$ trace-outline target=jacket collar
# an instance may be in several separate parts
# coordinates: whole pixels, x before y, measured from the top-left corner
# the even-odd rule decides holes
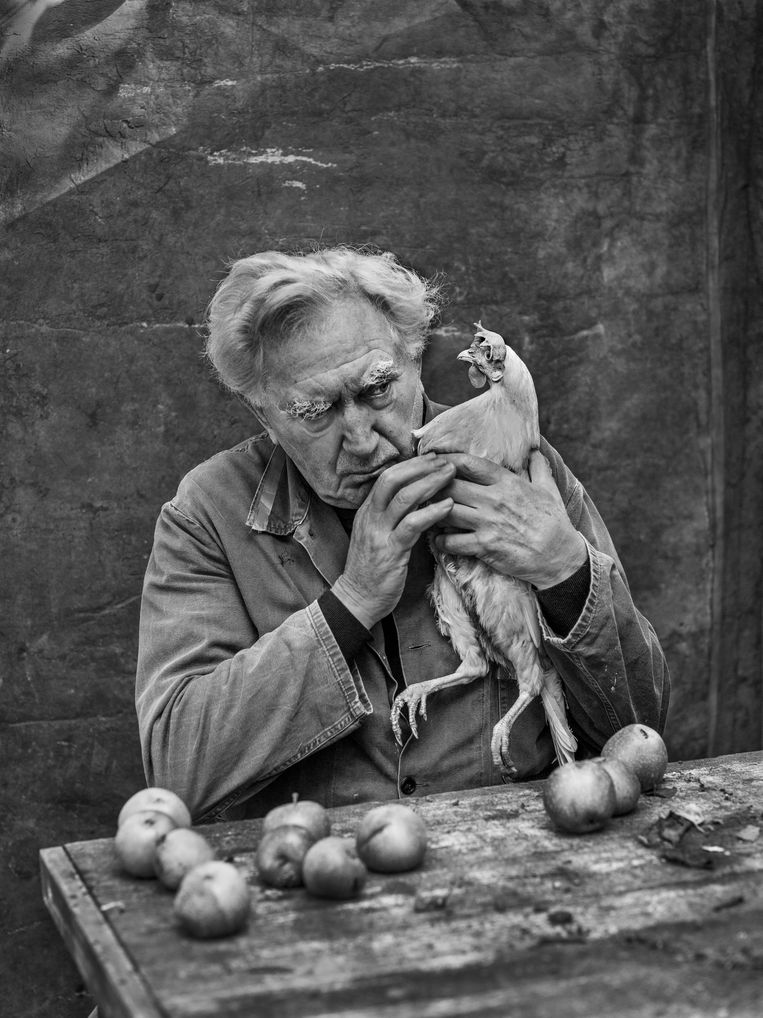
[[[253,498],[246,522],[251,529],[260,532],[267,532],[282,536],[293,532],[306,517],[311,493],[299,472],[280,446],[271,446],[272,451]]]
[[[292,533],[306,519],[311,499],[317,499],[293,463],[280,446],[274,445],[249,509],[246,523],[253,531],[270,533],[281,536]],[[424,393],[424,424],[446,408],[443,404],[433,403]]]

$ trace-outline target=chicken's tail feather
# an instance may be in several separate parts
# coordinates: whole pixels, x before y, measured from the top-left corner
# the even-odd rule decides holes
[[[565,703],[561,680],[556,671],[553,667],[544,671],[544,679],[540,694],[558,761],[560,765],[574,761],[577,747],[577,741],[571,731],[567,720]]]

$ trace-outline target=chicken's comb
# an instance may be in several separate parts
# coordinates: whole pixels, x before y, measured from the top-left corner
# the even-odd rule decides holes
[[[476,329],[475,338],[481,338],[487,341],[491,350],[491,359],[494,360],[504,361],[506,354],[506,344],[502,336],[484,328],[481,321],[473,323]]]

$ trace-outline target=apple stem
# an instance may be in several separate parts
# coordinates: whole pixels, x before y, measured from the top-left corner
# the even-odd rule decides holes
[[[293,792],[292,795],[292,800],[293,804],[296,804],[298,800],[299,794],[298,792]]]

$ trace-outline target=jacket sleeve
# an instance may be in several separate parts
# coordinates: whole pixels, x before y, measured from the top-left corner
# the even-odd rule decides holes
[[[666,660],[655,631],[633,602],[625,573],[606,527],[585,489],[566,467],[558,453],[543,440],[541,448],[548,459],[571,521],[587,541],[591,578],[587,598],[578,619],[564,637],[555,634],[541,613],[540,619],[546,648],[562,678],[573,727],[581,742],[581,749],[597,752],[613,732],[630,723],[640,722],[663,732],[669,701],[670,681]]]
[[[215,537],[169,502],[160,513],[144,583],[140,623],[136,693],[136,704],[145,773],[149,784],[171,788],[185,800],[195,818],[214,816],[268,784],[277,774],[358,726],[371,707],[356,668],[349,666],[317,602],[293,613],[275,629],[261,636],[256,630],[242,600],[230,566]]]

